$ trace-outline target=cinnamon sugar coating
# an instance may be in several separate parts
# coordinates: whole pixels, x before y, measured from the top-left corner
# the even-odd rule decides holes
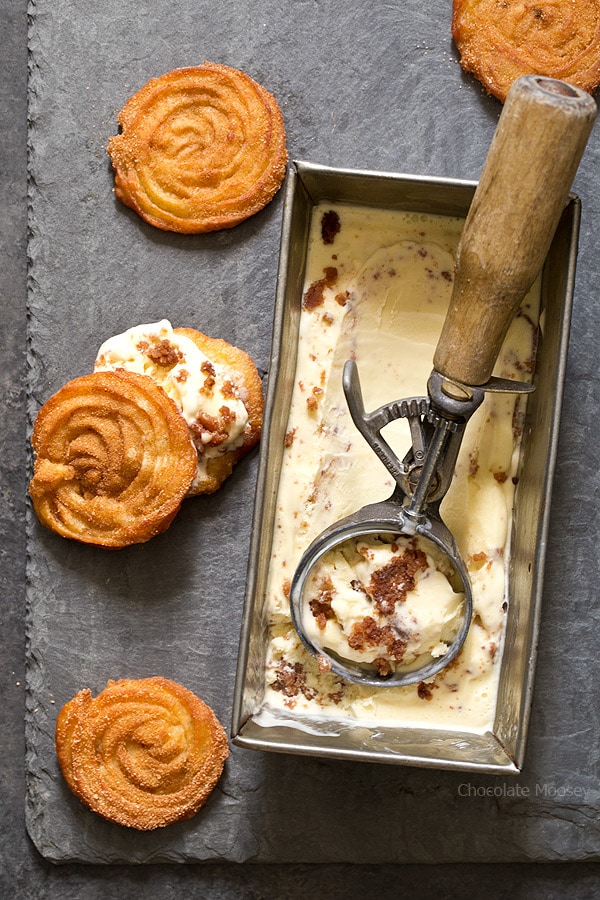
[[[479,79],[489,93],[504,101],[512,83],[521,75],[536,74],[561,79],[592,93],[600,82],[600,0],[453,0],[452,36],[461,55],[461,66]]]
[[[43,525],[67,538],[110,548],[118,548],[145,541],[169,528],[196,474],[197,454],[191,441],[187,424],[175,404],[150,377],[121,370],[117,372],[98,372],[73,379],[52,396],[40,409],[33,428],[32,443],[36,456],[33,476],[29,488],[36,514]]]
[[[107,687],[94,699],[89,689],[82,690],[62,708],[57,719],[55,741],[60,769],[71,791],[89,808],[109,821],[138,830],[150,830],[192,817],[205,804],[221,775],[229,752],[225,732],[213,711],[195,694],[175,682],[158,676],[135,680],[108,681]]]
[[[184,233],[198,233],[233,227],[259,211],[273,199],[285,176],[287,157],[284,122],[278,103],[272,94],[242,71],[223,65],[206,62],[200,66],[176,69],[151,80],[128,100],[118,117],[121,133],[110,138],[107,149],[115,172],[115,195],[148,223],[161,229]]]

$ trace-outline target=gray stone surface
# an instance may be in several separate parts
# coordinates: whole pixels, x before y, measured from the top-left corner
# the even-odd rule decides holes
[[[24,447],[25,243],[25,4],[11,0],[0,11],[4,44],[0,100],[4,129],[1,172],[2,401],[4,410],[0,565],[6,593],[1,615],[4,677],[0,686],[3,744],[0,873],[1,893],[21,897],[205,896],[216,897],[304,897],[319,891],[330,897],[398,896],[399,886],[417,896],[597,897],[597,866],[391,866],[393,860],[597,859],[598,722],[597,671],[594,648],[598,474],[595,411],[598,402],[596,281],[599,270],[592,227],[598,216],[598,129],[594,134],[576,184],[584,209],[569,377],[559,454],[540,656],[528,757],[522,782],[537,796],[527,802],[501,797],[460,797],[458,779],[446,773],[402,772],[379,767],[329,766],[315,761],[237,753],[224,786],[201,825],[236,801],[237,778],[259,787],[250,806],[238,803],[237,817],[250,816],[244,847],[259,842],[259,858],[278,858],[279,836],[299,834],[299,859],[361,859],[352,852],[359,844],[386,865],[354,865],[53,866],[41,858],[24,836],[23,683],[26,452]],[[95,288],[101,290],[112,331],[122,304],[146,310],[141,245],[149,241],[183,259],[201,256],[183,312],[198,315],[196,299],[205,283],[218,286],[211,264],[225,256],[219,243],[190,254],[178,241],[155,236],[126,211],[114,209],[111,225],[138,247],[133,261],[125,252],[113,268],[90,261],[104,256],[105,242],[85,227],[105,215],[111,180],[102,149],[123,99],[149,76],[186,62],[213,58],[244,67],[268,84],[282,100],[292,155],[324,162],[477,177],[499,108],[458,71],[447,33],[449,12],[440,1],[437,17],[413,2],[368,8],[349,2],[340,22],[330,4],[299,3],[221,6],[210,15],[211,6],[140,4],[126,44],[122,7],[101,13],[91,4],[38,5],[34,113],[32,161],[39,164],[41,207],[36,207],[32,242],[40,265],[31,291],[49,290],[48,299],[67,314],[68,360],[40,353],[45,329],[31,328],[38,341],[36,379],[45,397],[96,344],[95,332],[87,343],[72,322],[86,320]],[[58,551],[50,536],[38,536],[48,560],[36,558],[33,573],[67,576],[68,584],[103,602],[101,563],[85,567],[78,553]],[[41,747],[47,746],[50,720],[75,676],[70,664],[43,682]],[[247,243],[276,245],[278,210],[276,204],[234,241],[235,253]],[[229,550],[237,542],[230,508],[186,513],[185,529],[201,530],[217,518]],[[115,575],[123,616],[149,602],[141,584],[130,593],[123,586],[141,558],[134,555]],[[209,698],[226,718],[230,700],[230,662]],[[199,687],[211,663],[197,642],[186,659]],[[271,300],[272,277],[266,269],[252,289],[262,316]],[[328,815],[325,848],[302,836],[324,813]],[[197,597],[188,584],[181,593],[167,595],[169,612],[179,611]],[[402,807],[402,829],[381,814],[389,796]],[[41,756],[33,764],[56,789],[54,762]],[[231,488],[249,494],[253,460]],[[210,324],[224,322],[213,299],[202,306]],[[267,338],[260,326],[251,335],[259,358]],[[247,282],[241,262],[229,270],[229,280]],[[90,184],[69,184],[67,162]],[[497,779],[466,779],[478,788],[500,784]],[[225,316],[230,335],[247,320]],[[48,612],[59,610],[60,598],[47,591]],[[72,140],[83,122],[85,152]],[[94,830],[73,812],[85,839]],[[178,535],[186,558],[190,551],[183,529]],[[103,104],[109,88],[116,93],[109,111]],[[342,82],[342,100],[334,104],[336,82]],[[220,602],[230,584],[227,580],[216,591]],[[107,661],[115,660],[116,648],[106,645]],[[239,616],[240,597],[227,598]],[[366,98],[361,118],[355,96]],[[227,634],[227,654],[238,637]],[[575,793],[558,801],[552,792]],[[93,105],[99,120],[85,118]],[[32,689],[41,673],[32,667]],[[82,657],[90,678],[94,664]],[[109,840],[111,853],[122,833]],[[63,224],[52,202],[61,204]],[[132,629],[127,649],[136,648]],[[349,53],[358,33],[359,50]],[[147,578],[159,569],[154,559]]]
[[[460,176],[478,174],[500,107],[460,74],[441,17],[423,16],[419,4],[379,5],[368,17],[362,3],[346,3],[344,18],[333,15],[329,4],[221,3],[217,16],[201,5],[152,6],[153,26],[87,0],[56,4],[36,0],[30,39],[30,271],[29,384],[30,414],[66,380],[91,369],[97,343],[130,325],[165,316],[244,346],[264,372],[268,359],[282,197],[235,230],[193,237],[159,233],[113,199],[106,144],[123,101],[150,76],[198,58],[197,33],[203,23],[202,57],[236,64],[252,74],[278,96],[286,121],[290,155],[338,165]],[[168,533],[145,545],[109,554],[48,535],[32,517],[29,533],[28,829],[41,854],[54,861],[127,862],[229,860],[279,862],[409,862],[591,858],[598,851],[600,829],[592,822],[600,795],[585,743],[569,748],[554,723],[536,732],[543,745],[517,784],[486,778],[271,756],[235,750],[210,804],[194,820],[147,836],[120,829],[90,814],[70,795],[59,776],[52,743],[56,710],[84,685],[97,692],[109,678],[165,674],[199,692],[225,722],[229,716],[246,565],[256,459],[254,455],[214,496],[187,504]],[[562,711],[573,687],[563,678],[549,698]],[[548,621],[555,624],[565,606],[548,604]],[[593,695],[581,697],[588,705],[585,727],[590,729]],[[306,49],[313,34],[327,35],[327,41]],[[176,18],[180,40],[165,42]],[[536,705],[536,717],[553,707]],[[390,825],[381,835],[380,816]]]

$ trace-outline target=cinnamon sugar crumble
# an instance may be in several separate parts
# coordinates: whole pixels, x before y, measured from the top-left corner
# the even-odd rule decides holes
[[[479,469],[478,453],[470,452],[469,455],[469,477],[475,478]]]
[[[390,675],[392,671],[392,667],[390,662],[384,657],[377,657],[373,662],[373,664],[377,670],[379,676],[384,677]]]
[[[223,396],[227,398],[234,399],[238,399],[240,395],[237,387],[234,382],[230,380],[226,380],[223,384],[222,391]]]
[[[309,607],[320,629],[323,630],[326,626],[327,621],[336,618],[332,609],[333,587],[333,583],[328,579],[323,579],[320,585],[317,597],[309,601]]]
[[[331,662],[327,659],[321,654],[318,654],[317,659],[318,669],[320,674],[325,674],[331,670]]]
[[[198,413],[197,422],[191,425],[190,428],[194,437],[201,441],[202,444],[209,446],[219,446],[227,440],[229,436],[226,430],[223,429],[221,424],[217,418],[204,413]],[[225,409],[235,420],[235,413],[230,410],[226,407],[222,407],[220,411],[222,413]],[[229,417],[230,422],[234,420]]]
[[[306,401],[308,410],[315,411],[318,407],[319,398],[323,393],[323,389],[317,386],[313,387],[311,396],[308,397]]]
[[[340,689],[334,692],[327,693],[327,698],[336,705],[339,705],[343,699],[344,693],[343,687],[340,687]]]
[[[367,615],[362,621],[354,624],[348,638],[348,644],[351,648],[360,652],[369,647],[385,646],[388,656],[398,662],[404,657],[408,643],[409,636],[397,630],[393,629],[391,625],[378,626],[375,620]],[[373,664],[378,668],[379,674],[390,674],[382,672],[382,659],[376,659]],[[384,659],[385,664],[389,666],[389,659]]]
[[[392,558],[390,562],[372,574],[371,580],[367,588],[368,592],[372,597],[375,605],[382,614],[388,616],[393,614],[396,604],[405,601],[407,593],[415,588],[415,576],[418,572],[427,570],[427,558],[425,553],[419,549],[408,548],[403,554]]]
[[[488,560],[487,554],[483,551],[479,551],[475,553],[470,555],[469,560],[475,564],[479,563],[483,563]]]
[[[333,210],[324,212],[321,221],[321,234],[324,245],[328,245],[333,244],[336,236],[339,232],[341,228],[340,218],[337,212]]]
[[[216,372],[211,362],[207,360],[201,364],[201,371],[205,376],[203,391],[210,392],[216,383]]]
[[[434,683],[420,682],[417,687],[417,693],[419,698],[423,700],[431,701],[433,695],[432,690],[438,686]]]
[[[219,408],[219,410],[222,420],[225,424],[229,424],[235,422],[237,417],[235,411],[224,405]]]
[[[168,340],[164,339],[152,347],[148,347],[144,352],[147,357],[158,366],[168,368],[172,368],[184,359],[184,355],[172,344]]]
[[[280,692],[286,697],[291,699],[301,693],[308,700],[314,699],[317,693],[315,689],[308,687],[306,683],[306,674],[305,667],[299,662],[293,664],[283,659],[279,664],[276,670],[276,677],[272,685],[273,690]]]
[[[305,292],[302,302],[302,307],[306,310],[312,310],[324,303],[324,290],[333,286],[338,276],[338,270],[334,267],[326,267],[324,270],[324,277],[312,283]]]

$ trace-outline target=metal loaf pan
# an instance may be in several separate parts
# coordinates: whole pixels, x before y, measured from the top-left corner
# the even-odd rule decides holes
[[[477,183],[473,182],[377,172],[336,169],[299,161],[291,164],[285,202],[272,350],[248,576],[233,709],[232,738],[235,745],[252,749],[344,759],[492,773],[518,773],[522,767],[533,687],[551,492],[557,443],[574,280],[580,212],[580,199],[571,194],[542,272],[541,329],[535,376],[536,391],[529,398],[521,451],[520,471],[515,497],[505,647],[501,664],[498,700],[493,730],[484,734],[444,730],[356,726],[332,723],[326,728],[296,728],[288,724],[265,727],[253,721],[262,701],[267,635],[265,587],[269,564],[277,489],[296,362],[296,351],[310,218],[313,206],[322,201],[345,202],[379,208],[465,217]]]

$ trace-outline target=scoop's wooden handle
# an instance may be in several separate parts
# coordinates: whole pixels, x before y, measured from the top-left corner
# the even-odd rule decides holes
[[[508,327],[522,300],[541,270],[595,118],[596,104],[589,94],[562,81],[530,75],[518,79],[510,89],[468,214],[458,250],[456,276],[448,313],[434,357],[434,368],[448,378],[470,385],[481,385],[488,381]]]

